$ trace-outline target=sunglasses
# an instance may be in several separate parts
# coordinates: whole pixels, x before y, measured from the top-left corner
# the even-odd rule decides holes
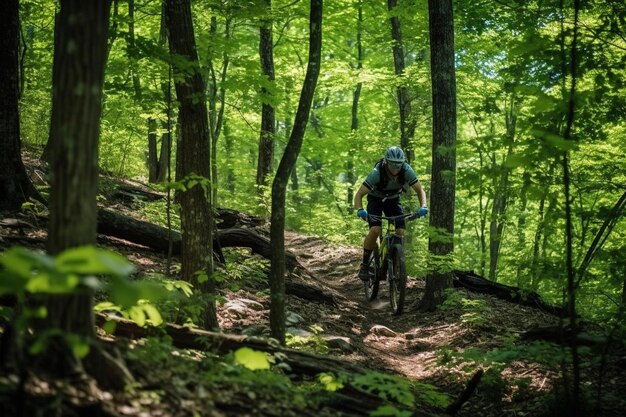
[[[401,169],[403,164],[402,162],[388,162],[389,169],[394,169],[392,170]]]

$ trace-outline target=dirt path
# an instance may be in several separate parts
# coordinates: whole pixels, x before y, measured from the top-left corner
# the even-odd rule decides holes
[[[385,369],[412,378],[422,379],[434,376],[435,347],[454,344],[454,337],[462,337],[463,330],[457,326],[449,324],[442,325],[437,319],[437,314],[422,316],[417,312],[417,306],[423,291],[423,282],[409,278],[409,284],[404,312],[399,316],[392,315],[389,303],[388,288],[386,282],[382,282],[378,297],[372,303],[365,300],[362,282],[356,276],[361,259],[361,252],[359,248],[337,245],[330,246],[320,239],[286,232],[286,246],[296,253],[300,262],[309,272],[313,278],[336,291],[345,297],[339,308],[325,312],[331,320],[323,316],[319,318],[326,323],[330,332],[348,337],[363,357],[368,366]]]

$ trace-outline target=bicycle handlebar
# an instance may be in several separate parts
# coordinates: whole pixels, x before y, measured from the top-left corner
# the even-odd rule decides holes
[[[373,215],[372,214],[368,214],[368,218],[374,220],[387,220],[391,222],[394,222],[401,219],[414,220],[418,218],[415,213],[406,213],[408,214],[404,214],[390,217]]]

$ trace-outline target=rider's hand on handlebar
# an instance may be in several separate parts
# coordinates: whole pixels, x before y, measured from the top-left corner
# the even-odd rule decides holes
[[[362,219],[362,220],[367,221],[368,215],[367,211],[362,208],[357,211],[357,216]]]
[[[416,212],[415,216],[418,218],[425,217],[428,213],[428,209],[425,205],[424,207],[422,207]]]

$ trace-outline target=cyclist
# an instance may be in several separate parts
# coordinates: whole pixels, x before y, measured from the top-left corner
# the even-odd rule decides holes
[[[367,281],[369,277],[368,263],[381,231],[381,219],[375,220],[368,217],[368,213],[377,216],[384,214],[389,217],[396,216],[403,214],[400,198],[402,191],[411,187],[416,193],[420,203],[420,209],[415,213],[417,217],[427,216],[428,211],[426,194],[413,169],[405,160],[405,156],[403,150],[395,145],[386,150],[383,158],[377,162],[374,168],[365,179],[354,198],[354,205],[358,217],[369,222],[369,231],[364,241],[363,259],[357,276],[362,280]],[[396,223],[396,233],[401,236],[404,234],[405,220],[400,218]],[[367,195],[367,210],[363,209],[363,195]]]

